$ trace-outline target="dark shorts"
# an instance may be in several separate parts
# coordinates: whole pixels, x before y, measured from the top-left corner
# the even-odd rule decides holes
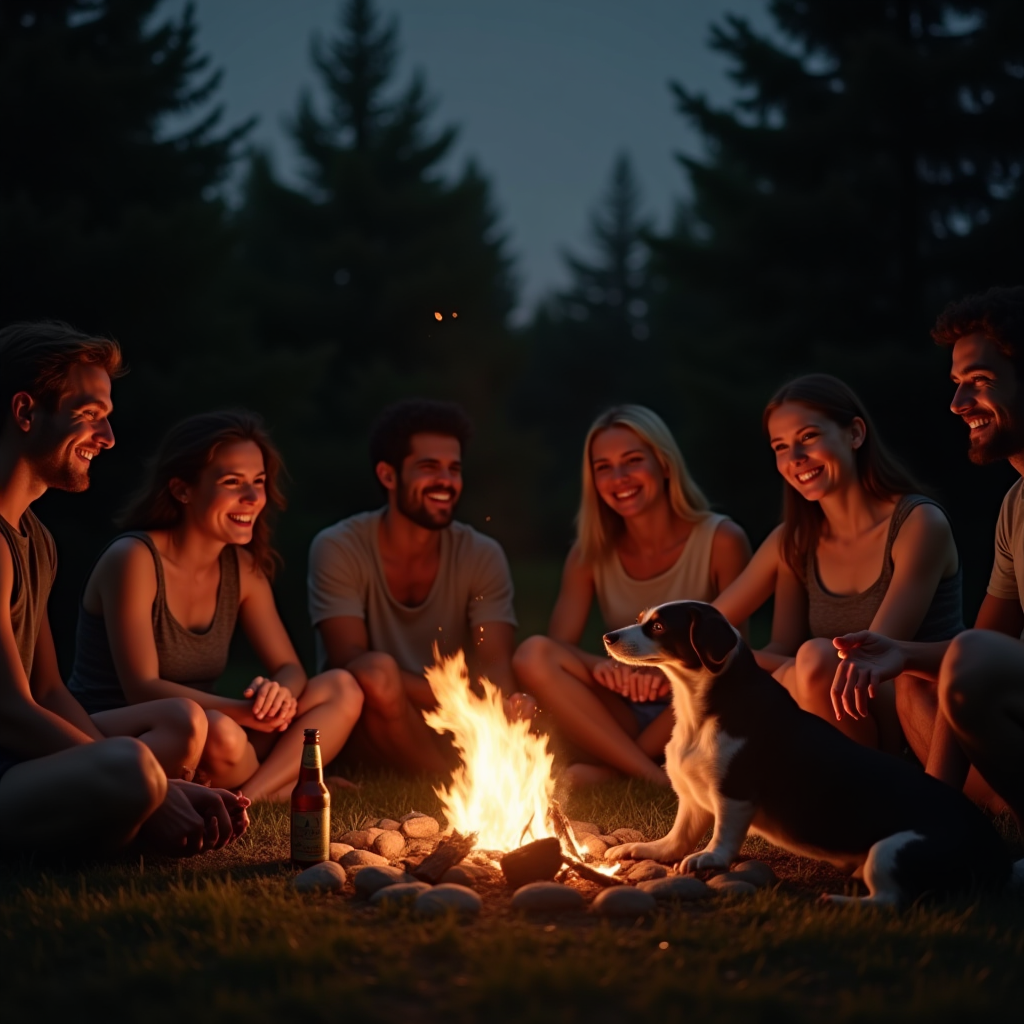
[[[629,701],[628,705],[641,732],[645,730],[664,711],[671,706],[671,700],[637,702]]]
[[[9,753],[0,749],[0,779],[10,769],[21,762],[23,759]]]

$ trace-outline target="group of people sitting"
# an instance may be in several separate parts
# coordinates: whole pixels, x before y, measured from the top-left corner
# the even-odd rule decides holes
[[[995,810],[1024,812],[1024,479],[1011,487],[1000,512],[989,589],[972,631],[962,621],[962,567],[948,518],[888,452],[858,396],[837,378],[815,373],[783,385],[764,410],[764,427],[785,485],[783,521],[753,553],[743,528],[710,508],[664,422],[650,409],[629,404],[604,411],[585,436],[576,541],[569,552],[548,632],[517,644],[512,579],[500,544],[454,519],[470,422],[457,405],[427,400],[402,401],[384,410],[371,431],[370,459],[387,505],[342,520],[314,537],[307,583],[319,674],[308,678],[276,608],[271,586],[277,561],[266,511],[282,508],[280,457],[257,416],[237,410],[192,416],[169,430],[118,524],[122,531],[100,554],[81,594],[74,664],[66,685],[60,677],[46,609],[57,565],[54,541],[29,506],[48,489],[85,490],[92,460],[113,445],[111,383],[122,372],[119,346],[57,322],[19,323],[0,334],[0,611],[0,845],[43,852],[69,831],[86,850],[137,847],[179,855],[222,846],[246,830],[251,799],[285,800],[297,776],[304,728],[319,729],[325,764],[338,758],[437,773],[452,767],[452,748],[423,721],[435,698],[423,674],[435,655],[465,651],[474,676],[486,676],[506,693],[508,715],[552,723],[573,755],[566,777],[577,786],[626,775],[668,785],[661,760],[674,723],[668,681],[660,672],[625,665],[579,647],[594,599],[608,630],[630,623],[646,608],[679,599],[710,601],[740,630],[758,607],[774,597],[771,640],[754,655],[797,702],[860,743],[903,755],[908,747],[928,772]],[[947,307],[932,334],[952,354],[953,413],[965,420],[973,462],[1007,459],[1024,478],[1024,287],[991,290]],[[265,668],[236,699],[215,692],[238,624]]]

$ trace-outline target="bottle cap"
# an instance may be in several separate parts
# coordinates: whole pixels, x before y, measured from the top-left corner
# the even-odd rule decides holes
[[[308,743],[313,742],[319,742],[319,730],[315,728],[304,729],[304,742]]]

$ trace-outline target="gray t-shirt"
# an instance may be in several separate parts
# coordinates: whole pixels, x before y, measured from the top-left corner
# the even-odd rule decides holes
[[[1011,487],[1004,498],[1000,511],[995,534],[995,554],[993,567],[987,590],[990,595],[1005,600],[1018,600],[1024,608],[1024,477]]]
[[[436,642],[442,654],[452,654],[460,648],[469,653],[480,627],[489,623],[516,624],[511,576],[503,550],[497,542],[456,521],[440,532],[439,570],[425,602],[412,608],[395,601],[388,589],[377,542],[383,509],[352,516],[321,531],[311,543],[308,582],[309,610],[314,627],[330,617],[355,616],[365,620],[371,650],[392,654],[401,668],[417,674],[434,661],[432,647]],[[318,671],[326,669],[326,654],[318,632],[316,639]]]

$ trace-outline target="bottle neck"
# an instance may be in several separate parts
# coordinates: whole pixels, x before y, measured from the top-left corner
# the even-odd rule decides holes
[[[319,744],[303,744],[302,757],[299,775],[299,782],[313,781],[322,783],[322,765],[321,750]]]

